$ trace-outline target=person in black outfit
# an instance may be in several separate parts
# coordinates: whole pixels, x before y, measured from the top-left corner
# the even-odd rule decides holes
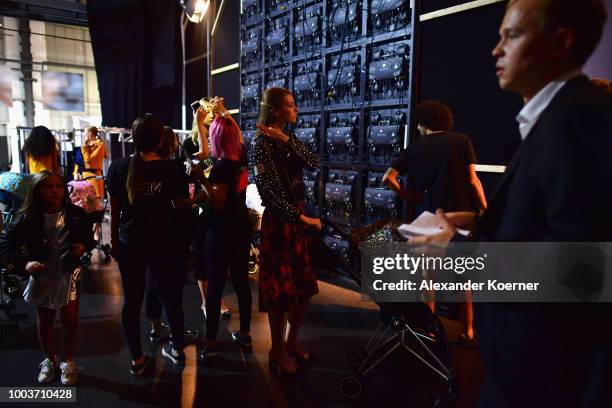
[[[209,130],[212,156],[216,159],[205,186],[210,195],[213,212],[211,216],[205,244],[208,279],[208,285],[206,306],[207,314],[206,326],[207,332],[203,355],[215,344],[218,330],[222,295],[228,269],[238,298],[240,321],[240,329],[232,332],[232,338],[238,344],[244,347],[251,347],[250,329],[252,298],[248,280],[250,241],[252,233],[250,220],[246,204],[247,170],[246,152],[239,127],[229,115],[220,100],[213,108],[219,115],[212,123]]]
[[[210,156],[210,152],[208,140],[208,130],[214,118],[209,104],[205,106],[201,106],[194,113],[194,125],[191,134],[183,143],[183,152],[186,157],[198,159],[200,162],[197,166],[193,166],[191,171],[195,171],[199,169],[206,169],[210,167],[214,164],[214,159]],[[194,235],[193,239],[195,246],[196,256],[195,267],[195,276],[197,280],[202,302],[201,309],[206,319],[206,295],[208,287],[206,268],[205,246],[208,224],[210,213],[209,203],[205,203],[202,213],[197,218],[194,222]],[[221,317],[228,319],[232,316],[229,308],[222,299],[221,302]]]
[[[161,321],[161,317],[162,307],[154,278],[149,276],[147,280],[145,294],[145,314],[150,320],[152,328],[150,335],[150,340],[160,342],[166,340],[170,334],[168,326]],[[190,208],[178,210],[177,216],[179,231],[183,232],[178,236],[179,240],[176,243],[177,264],[175,265],[177,271],[181,271],[186,270],[189,245],[193,233],[194,215]],[[162,134],[162,140],[157,152],[158,156],[164,160],[169,160],[176,165],[183,178],[183,183],[187,183],[191,181],[180,159],[175,158],[178,148],[178,139],[171,127],[164,126]],[[193,337],[192,331],[186,330],[186,336]],[[178,277],[185,276],[183,272],[177,273]],[[118,160],[127,160],[128,166],[130,157]],[[127,169],[126,163],[122,165]]]
[[[438,217],[443,231],[435,236],[414,240],[439,244],[455,239],[455,226],[472,228],[475,240],[510,242],[612,242],[612,186],[609,182],[612,178],[612,95],[592,84],[580,70],[599,43],[607,16],[605,5],[599,0],[567,1],[515,0],[510,2],[500,29],[500,40],[493,52],[500,88],[521,94],[526,103],[516,119],[523,140],[489,201],[489,206],[480,220],[472,213],[439,213]],[[612,328],[608,322],[612,311],[609,303],[546,303],[484,303],[476,306],[476,319],[486,375],[479,404],[484,407],[549,406],[578,407],[612,407]]]
[[[198,333],[194,330],[191,338],[185,338],[182,304],[182,294],[185,278],[183,269],[176,266],[182,262],[177,256],[181,233],[175,208],[188,208],[194,200],[187,200],[188,191],[183,177],[176,164],[161,159],[157,153],[161,140],[163,128],[159,120],[152,115],[146,114],[133,121],[132,134],[136,153],[130,158],[127,169],[118,167],[126,162],[112,162],[109,170],[108,181],[111,200],[111,252],[120,265],[124,294],[124,303],[122,311],[122,325],[132,357],[131,373],[140,376],[152,360],[151,356],[142,354],[140,334],[140,310],[145,291],[147,273],[154,282],[161,301],[166,311],[171,331],[171,342],[162,349],[162,354],[176,364],[182,364],[185,358],[182,349],[186,343],[197,340]]]
[[[417,215],[424,211],[435,212],[438,207],[448,211],[483,211],[486,207],[486,201],[482,186],[475,170],[476,157],[469,136],[452,131],[454,121],[452,113],[449,107],[438,101],[424,101],[415,108],[415,120],[422,137],[400,155],[392,164],[383,178],[383,182],[402,196],[407,197],[408,193],[396,180],[397,176],[408,174],[417,196],[422,196],[422,200],[417,206]]]
[[[392,164],[383,177],[383,182],[401,196],[410,200],[416,196],[423,198],[417,206],[417,214],[427,211],[434,213],[439,207],[446,211],[476,211],[480,213],[486,209],[487,204],[482,185],[475,171],[476,158],[469,136],[451,131],[455,120],[449,107],[439,101],[424,101],[415,108],[415,120],[422,137],[400,155]],[[459,304],[463,330],[459,340],[459,345],[467,347],[475,346],[473,323],[473,309],[471,301],[471,292],[465,292],[465,302]],[[409,192],[397,182],[397,175],[410,175],[410,185],[415,187],[416,192]],[[426,302],[432,312],[435,312],[434,292],[426,292]]]
[[[111,211],[111,220],[118,217],[121,218],[121,213],[128,209],[123,206],[129,206],[125,190],[125,181],[131,160],[131,156],[119,158],[114,160],[109,168],[108,179],[108,188],[110,193]],[[170,335],[169,328],[162,320],[162,306],[158,296],[154,281],[150,276],[146,280],[146,288],[144,300],[145,306],[145,315],[149,320],[151,325],[151,329],[149,337],[151,341],[162,341],[167,339]],[[111,223],[111,236],[119,237],[119,223],[124,221]],[[119,269],[126,267],[124,263],[118,261]],[[118,250],[118,243],[116,246],[115,250]]]

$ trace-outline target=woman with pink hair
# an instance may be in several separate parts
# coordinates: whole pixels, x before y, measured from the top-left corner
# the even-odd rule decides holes
[[[252,298],[248,280],[249,252],[252,231],[246,203],[247,171],[246,151],[242,141],[242,135],[238,126],[223,108],[220,116],[215,118],[209,129],[212,156],[216,159],[205,186],[210,196],[213,210],[206,239],[205,250],[207,263],[208,285],[206,306],[207,318],[206,323],[207,333],[202,356],[215,344],[219,323],[221,301],[228,268],[238,299],[241,329],[233,331],[232,338],[238,344],[244,347],[251,347],[250,327]]]

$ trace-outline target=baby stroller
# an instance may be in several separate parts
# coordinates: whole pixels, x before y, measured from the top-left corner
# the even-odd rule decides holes
[[[21,296],[21,290],[20,279],[25,276],[23,271],[17,271],[11,260],[11,249],[7,248],[9,243],[7,237],[8,231],[17,223],[17,218],[16,214],[23,202],[32,182],[32,176],[27,174],[5,172],[0,174],[0,208],[2,215],[2,223],[0,243],[0,308],[6,313],[9,318],[13,318],[15,314],[15,300]]]
[[[104,220],[108,201],[99,199],[96,195],[95,187],[86,180],[80,181],[72,180],[68,185],[71,202],[76,205],[84,209],[88,214],[90,222],[96,226],[98,230],[98,237],[94,249],[100,249],[104,254],[104,261],[110,261],[110,245],[103,242],[102,226],[101,225]],[[92,250],[81,257],[81,266],[86,268],[91,264]],[[93,176],[86,179],[102,177],[100,176]]]
[[[424,303],[388,303],[376,302],[380,309],[381,321],[366,345],[349,351],[348,357],[350,361],[357,364],[355,374],[345,376],[339,380],[339,390],[347,398],[356,398],[361,394],[363,387],[361,378],[395,354],[403,351],[414,357],[426,366],[444,381],[446,392],[435,401],[434,407],[452,406],[456,397],[456,388],[454,376],[451,368],[452,358],[441,322]],[[357,261],[351,265],[347,260],[361,260],[360,247],[363,242],[392,242],[401,240],[395,230],[399,223],[381,221],[363,228],[354,230],[351,234],[345,233],[339,226],[325,219],[324,224],[328,231],[349,242],[348,256],[334,255],[340,269],[361,286],[361,275]]]

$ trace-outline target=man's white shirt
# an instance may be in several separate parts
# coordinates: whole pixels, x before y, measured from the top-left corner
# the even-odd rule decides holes
[[[555,96],[563,87],[568,81],[583,74],[579,68],[563,75],[556,80],[549,83],[543,88],[532,98],[525,105],[516,118],[519,125],[519,130],[522,140],[524,140],[533,128],[541,115]]]

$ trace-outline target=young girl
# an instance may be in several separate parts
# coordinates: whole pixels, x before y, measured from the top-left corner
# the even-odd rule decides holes
[[[34,175],[33,183],[20,210],[20,218],[14,230],[14,242],[16,246],[16,266],[30,274],[29,282],[24,292],[24,300],[37,308],[37,327],[42,350],[46,359],[40,364],[39,383],[50,383],[55,377],[58,366],[54,345],[53,326],[57,309],[59,309],[62,323],[65,329],[64,360],[59,366],[61,370],[61,382],[65,385],[73,385],[77,378],[76,368],[73,361],[73,354],[76,343],[78,323],[78,298],[77,285],[80,275],[79,259],[85,251],[93,248],[92,227],[84,210],[70,203],[65,180],[60,174],[46,170]]]

